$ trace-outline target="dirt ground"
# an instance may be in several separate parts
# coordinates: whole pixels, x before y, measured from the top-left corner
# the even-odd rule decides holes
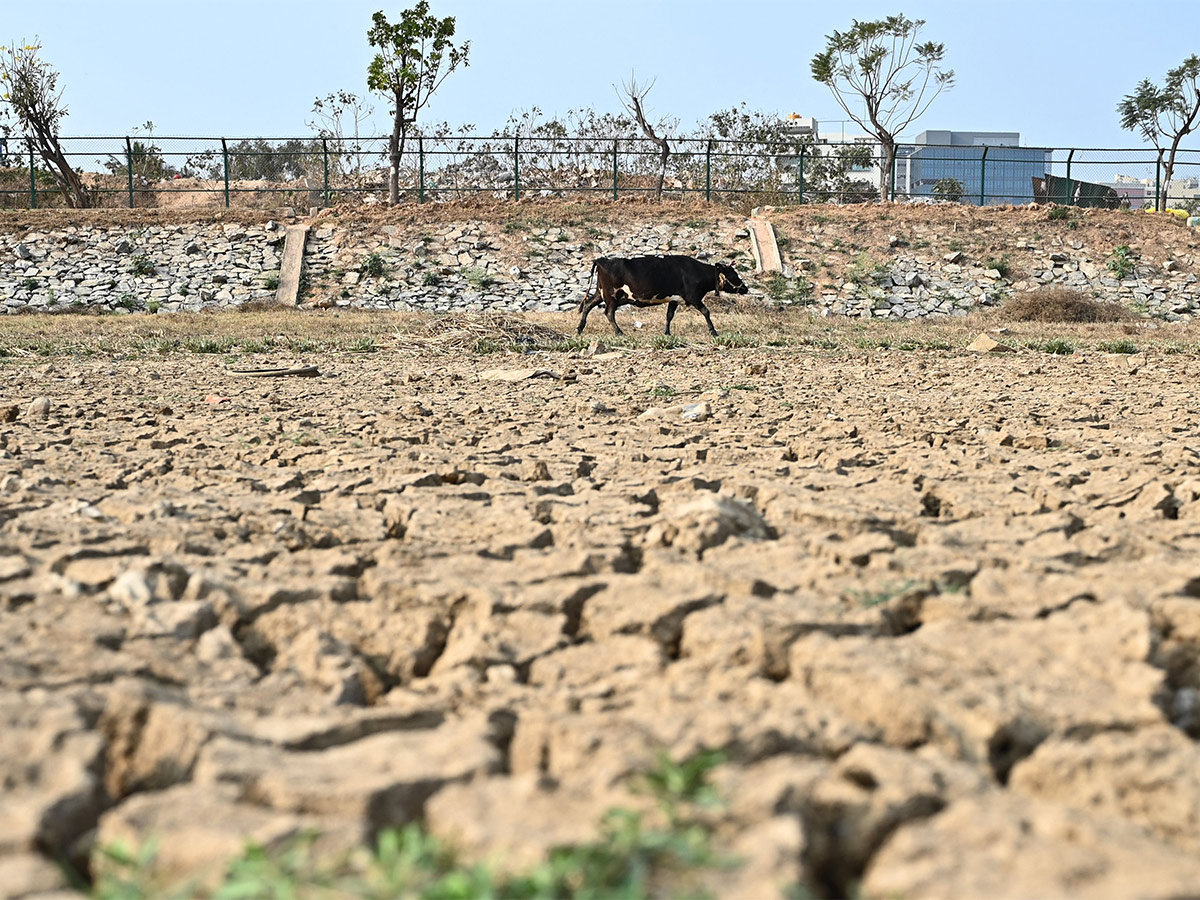
[[[1200,356],[1149,343],[1137,354],[970,353],[959,339],[886,349],[843,335],[827,346],[715,346],[689,321],[683,346],[487,354],[398,337],[360,353],[22,355],[0,366],[0,759],[9,811],[0,832],[0,883],[50,890],[62,882],[48,858],[84,859],[94,846],[157,839],[156,872],[210,871],[250,838],[269,844],[314,827],[335,847],[357,843],[388,826],[416,820],[471,859],[516,867],[593,836],[606,809],[630,802],[628,784],[664,750],[677,760],[720,749],[714,839],[735,862],[704,874],[702,884],[714,896],[1185,896],[1200,880]],[[317,365],[319,377],[255,377],[230,368]]]

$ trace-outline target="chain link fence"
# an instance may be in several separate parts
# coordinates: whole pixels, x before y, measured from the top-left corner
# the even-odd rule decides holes
[[[402,201],[428,202],[482,194],[510,199],[534,196],[621,197],[658,195],[660,178],[664,198],[714,200],[741,205],[868,202],[882,196],[916,202],[943,200],[980,205],[1050,202],[1067,205],[1189,208],[1200,206],[1200,151],[1180,150],[1170,182],[1165,177],[1165,156],[1153,148],[1103,149],[985,146],[901,145],[891,171],[882,175],[879,145],[859,142],[821,143],[787,140],[763,143],[697,138],[673,138],[664,164],[660,148],[649,139],[632,137],[425,136],[408,137],[399,161],[398,180]],[[82,177],[93,206],[180,209],[218,207],[323,207],[351,200],[371,202],[387,200],[390,165],[388,139],[137,137],[63,137],[65,157]],[[42,208],[66,205],[51,172],[23,138],[0,142],[0,208]]]

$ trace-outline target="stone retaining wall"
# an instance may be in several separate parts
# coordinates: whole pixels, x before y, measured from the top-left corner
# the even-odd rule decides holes
[[[424,226],[316,222],[306,247],[302,292],[307,304],[378,309],[467,310],[561,310],[575,307],[583,294],[594,257],[678,252],[704,259],[732,259],[744,271],[753,271],[749,234],[742,218],[727,217],[704,222],[676,223],[633,221],[625,225],[532,226],[476,220]],[[273,298],[278,279],[285,230],[276,222],[259,225],[220,224],[152,225],[137,229],[68,227],[42,232],[0,233],[0,308],[4,313],[68,310],[99,306],[114,312],[199,310]],[[962,314],[1040,285],[1064,285],[1169,320],[1191,317],[1200,307],[1200,284],[1192,273],[1140,266],[1122,281],[1080,249],[1047,250],[1017,241],[1013,246],[1033,261],[1015,283],[957,253],[914,253],[896,245],[886,266],[848,266],[840,291],[805,291],[805,284],[816,277],[812,263],[784,255],[790,278],[752,281],[752,298],[780,304],[811,302],[827,313],[871,317],[914,317]]]

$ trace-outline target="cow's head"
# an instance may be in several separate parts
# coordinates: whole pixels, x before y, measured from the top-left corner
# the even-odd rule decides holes
[[[718,263],[716,267],[718,274],[718,290],[738,294],[748,294],[748,287],[743,281],[735,269],[729,265]]]

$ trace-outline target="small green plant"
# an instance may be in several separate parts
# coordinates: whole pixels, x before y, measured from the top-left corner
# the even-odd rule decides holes
[[[788,278],[781,273],[773,273],[764,279],[763,283],[768,296],[775,305],[807,304],[811,301],[814,290],[813,284],[803,277],[792,279]]]
[[[155,886],[148,873],[158,854],[158,843],[152,838],[135,848],[121,840],[96,847],[93,868],[98,874],[93,897],[98,900],[147,900],[154,895]]]
[[[882,605],[903,594],[917,584],[913,580],[908,579],[903,581],[885,584],[879,590],[853,589],[848,591],[849,596],[858,603],[860,607],[867,609]]]
[[[273,272],[267,274],[263,279],[263,285],[265,289],[273,291],[278,290],[281,282],[281,277],[279,272]]]
[[[485,355],[504,352],[514,349],[514,345],[510,342],[506,341],[500,341],[490,338],[478,338],[472,348],[472,352],[477,355]]]
[[[153,263],[147,255],[143,254],[137,254],[131,258],[128,270],[130,274],[137,276],[148,276],[156,273],[156,269]]]
[[[124,293],[118,299],[115,305],[121,308],[132,311],[137,308],[137,301],[133,294],[129,293]]]
[[[1005,253],[998,257],[987,257],[982,262],[983,268],[997,271],[1002,279],[1011,279],[1013,272],[1009,254]]]
[[[1065,206],[1054,206],[1049,210],[1047,218],[1052,221],[1062,221],[1070,219],[1071,213],[1070,208]]]
[[[561,352],[583,351],[589,348],[593,339],[582,335],[574,335],[542,344],[534,345],[531,349]]]
[[[422,279],[422,285],[428,287],[435,287],[441,284],[442,280],[441,276],[435,272],[424,272]]]
[[[1135,272],[1136,266],[1132,250],[1128,245],[1120,245],[1114,249],[1107,263],[1109,269],[1117,279],[1123,280],[1129,277]]]
[[[22,280],[21,285],[21,289],[28,291],[36,291],[40,286],[40,281],[34,277],[27,277]]]
[[[646,391],[652,397],[665,399],[675,397],[678,393],[676,389],[666,384],[660,384]]]
[[[840,345],[837,341],[828,337],[818,336],[809,336],[804,339],[803,343],[808,346],[823,350],[837,350]]]
[[[1074,344],[1068,340],[1060,338],[1054,338],[1048,340],[1041,345],[1040,349],[1044,352],[1054,355],[1070,355],[1074,353],[1076,348]]]
[[[493,284],[495,280],[492,276],[488,275],[482,267],[472,266],[464,269],[462,275],[469,285],[478,290],[482,290]]]
[[[886,350],[891,349],[892,345],[891,341],[886,338],[878,338],[862,337],[855,340],[855,346],[861,349],[871,350],[872,349],[879,349]]]
[[[160,301],[152,299],[147,302],[147,311],[151,314],[157,314],[161,307]]]
[[[1104,352],[1119,354],[1132,354],[1138,352],[1136,344],[1132,341],[1128,339],[1118,339],[1116,340],[1099,342],[1097,345],[1098,349]]]
[[[376,352],[378,348],[374,340],[369,337],[362,337],[351,341],[347,347],[347,351],[361,353],[372,353]]]
[[[873,263],[866,251],[862,251],[856,257],[854,262],[847,265],[845,271],[846,280],[860,286],[868,286],[877,284],[881,278],[887,274],[887,266],[881,263]]]
[[[681,339],[674,335],[661,334],[654,337],[651,342],[653,348],[659,350],[664,350],[673,349],[685,346],[685,342]]]
[[[739,331],[731,331],[729,332],[722,332],[712,339],[714,344],[724,347],[731,348],[745,348],[759,346],[758,340],[751,336]]]
[[[373,252],[367,256],[365,264],[365,270],[368,276],[375,278],[380,278],[384,276],[386,271],[386,266],[383,256],[377,252]]]
[[[686,807],[694,805],[703,808],[712,809],[721,806],[721,799],[709,779],[711,772],[725,761],[725,754],[716,750],[706,750],[676,763],[665,750],[658,753],[655,764],[634,784],[634,790],[643,790],[654,798],[672,825],[678,824]]]

